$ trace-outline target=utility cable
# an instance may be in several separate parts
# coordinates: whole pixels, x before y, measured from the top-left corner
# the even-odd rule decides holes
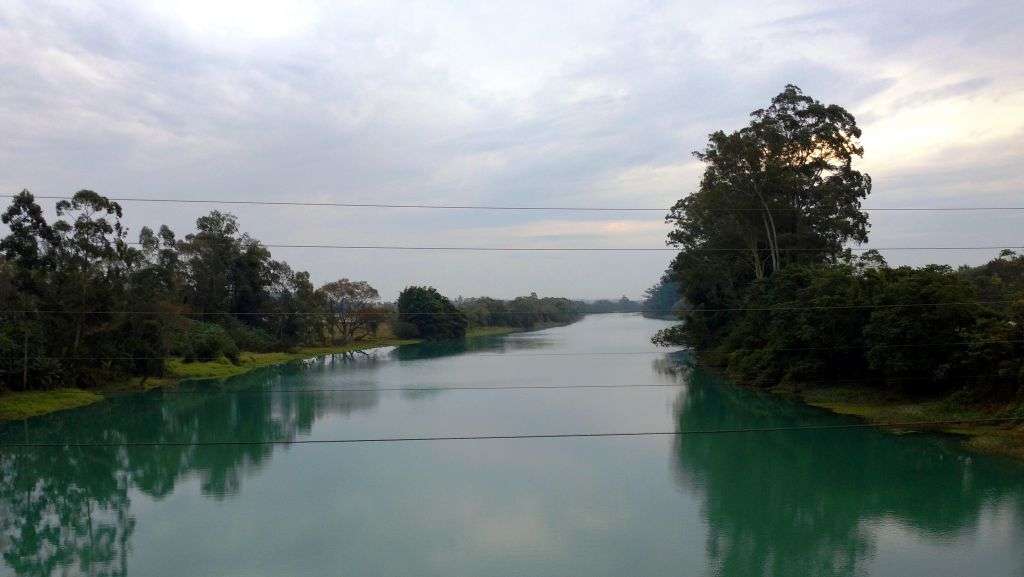
[[[175,385],[161,386],[143,391],[128,390],[125,394],[135,394],[140,392],[173,395],[184,395],[241,394],[266,395],[282,393],[287,394],[403,392],[487,391],[532,390],[612,389],[677,388],[691,386],[689,382],[674,383],[585,385],[506,385],[484,386],[433,386],[326,388],[240,388],[234,389],[212,385],[195,388],[183,389]],[[860,385],[869,387],[908,382],[933,382],[938,380],[930,376],[913,377],[869,378],[795,380],[792,385],[801,387],[809,385]],[[956,375],[948,380],[959,382],[992,381],[998,379],[998,375],[984,374]],[[768,383],[779,384],[780,378],[734,379],[723,377],[731,383],[740,386]],[[686,363],[679,368],[693,368],[716,369],[723,368],[719,366]]]
[[[562,206],[486,205],[399,203],[318,202],[304,201],[276,201],[208,199],[161,198],[145,197],[107,197],[110,201],[170,204],[211,204],[234,205],[359,208],[459,210],[514,211],[557,211],[580,212],[668,212],[671,207],[623,207]],[[1024,206],[963,206],[943,207],[933,206],[925,207],[860,207],[859,211],[930,212],[992,211],[1024,211]],[[761,212],[766,210],[762,207],[709,208],[709,212]],[[71,196],[49,195],[33,195],[35,199],[58,200],[72,200]],[[786,212],[799,209],[786,207],[776,207],[767,209],[773,212]]]
[[[1021,417],[1006,417],[1002,418],[962,419],[876,423],[849,423],[830,425],[759,427],[665,431],[574,433],[482,435],[369,437],[363,438],[276,440],[256,440],[252,441],[238,440],[210,441],[164,441],[88,442],[73,442],[69,443],[45,442],[0,443],[0,448],[101,448],[172,447],[277,445],[350,444],[454,441],[577,438],[680,436],[755,433],[826,431],[877,428],[905,428],[970,424],[989,424],[1019,422]]]
[[[283,389],[240,389],[234,390],[223,388],[213,387],[198,389],[181,390],[171,387],[162,387],[151,389],[144,392],[165,392],[173,395],[182,394],[194,394],[227,393],[231,394],[244,393],[250,394],[303,393],[325,393],[346,392],[358,393],[381,392],[432,392],[455,391],[487,391],[593,389],[667,388],[685,387],[686,383],[654,383],[656,384],[626,385],[611,384],[607,385],[517,385],[473,386],[374,387],[364,388],[315,388]],[[128,391],[133,394],[141,391]]]
[[[308,312],[304,311],[290,312],[278,311],[256,312],[232,312],[222,311],[190,312],[170,310],[154,310],[150,311],[132,310],[121,311],[115,310],[67,310],[45,309],[41,310],[15,309],[0,312],[0,314],[130,315],[221,316],[318,316],[329,317],[343,315],[361,315],[365,318],[396,316],[406,317],[415,316],[467,316],[472,314],[473,310],[453,312],[410,312],[362,310],[357,309],[345,312]],[[644,312],[651,314],[667,314],[721,312],[774,312],[820,310],[839,310],[917,308],[982,305],[1011,304],[1020,299],[993,300],[909,303],[855,304],[847,305],[811,305],[764,307],[740,307],[657,310],[624,312],[619,314],[634,314]],[[539,313],[528,311],[498,311],[487,313],[498,317],[507,316],[535,316]],[[579,313],[582,315],[603,313]]]
[[[932,343],[885,344],[838,346],[840,347],[755,347],[730,349],[730,352],[745,351],[760,351],[769,349],[773,352],[819,351],[833,351],[884,348],[888,349],[901,348],[914,348],[968,346],[991,344],[1019,344],[1024,343],[1023,339],[993,339],[989,340],[940,342]],[[657,351],[601,351],[534,353],[519,353],[515,350],[501,353],[478,353],[471,350],[461,351],[473,357],[557,357],[602,356],[664,355],[684,351],[688,349]],[[85,356],[71,357],[49,356],[29,356],[28,359],[113,361],[152,360],[170,359],[174,357],[169,356],[134,356],[107,357]],[[22,362],[25,357],[8,357],[0,359],[0,361]],[[354,350],[337,353],[311,353],[309,358],[333,354],[342,354],[346,352],[358,352]]]
[[[675,247],[517,247],[446,246],[390,245],[293,244],[283,243],[259,243],[263,247],[274,248],[358,250],[413,251],[470,252],[663,252],[667,251],[678,252],[750,252],[752,248],[727,248],[705,247],[682,249]],[[985,250],[1024,249],[1024,246],[1008,245],[980,245],[976,246],[903,246],[881,247],[848,247],[843,249],[857,252],[876,251],[931,251],[952,250],[956,251]],[[796,252],[801,253],[824,252],[833,252],[831,248],[808,248],[790,247],[774,249],[777,252]],[[772,248],[756,248],[760,252],[769,252]],[[142,245],[138,242],[126,242],[127,245]]]

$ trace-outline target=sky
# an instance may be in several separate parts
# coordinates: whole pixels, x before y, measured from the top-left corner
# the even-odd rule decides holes
[[[1019,1],[743,2],[544,1],[488,2],[308,2],[301,0],[179,0],[175,2],[59,2],[0,0],[0,191],[64,196],[86,187],[108,196],[287,201],[564,206],[667,207],[696,189],[702,168],[692,155],[715,129],[737,130],[789,82],[820,101],[842,105],[857,116],[867,154],[857,166],[873,177],[870,207],[1024,205],[1024,6]],[[663,247],[668,229],[660,212],[587,213],[231,206],[243,229],[266,243],[559,247]],[[431,284],[450,296],[640,297],[671,261],[671,252],[416,253],[278,248],[273,256],[310,273],[317,284],[343,277],[370,281],[388,300],[409,284]],[[872,212],[870,246],[1024,245],[1024,211],[967,213]],[[211,206],[123,203],[130,230],[167,224],[183,236]],[[886,252],[890,264],[975,264],[990,259],[996,251]]]

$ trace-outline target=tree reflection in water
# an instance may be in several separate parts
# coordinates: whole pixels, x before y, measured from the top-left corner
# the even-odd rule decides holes
[[[135,521],[131,513],[131,494],[136,491],[157,499],[168,496],[185,479],[198,478],[202,493],[219,500],[239,493],[243,479],[260,469],[280,445],[255,444],[200,446],[189,444],[229,440],[252,441],[288,441],[309,433],[315,421],[327,414],[346,414],[375,407],[380,400],[377,391],[362,391],[339,394],[311,391],[307,395],[269,392],[279,381],[279,371],[272,370],[227,383],[226,390],[211,386],[203,395],[169,391],[127,396],[75,411],[55,414],[33,421],[30,432],[22,432],[22,422],[0,429],[0,438],[13,442],[27,434],[32,442],[87,442],[120,443],[134,441],[187,444],[150,447],[19,448],[0,451],[0,546],[5,564],[17,575],[47,576],[60,575],[124,576]]]
[[[895,440],[891,434],[871,429],[851,429],[676,436],[674,451],[676,480],[686,491],[700,495],[708,533],[705,547],[715,575],[744,576],[847,576],[863,574],[865,564],[874,556],[878,537],[872,522],[894,521],[934,543],[976,531],[979,519],[987,509],[1008,505],[1021,508],[1022,480],[1012,465],[999,460],[970,456],[937,435],[917,435]],[[835,416],[763,393],[715,383],[715,379],[697,370],[680,375],[689,383],[676,399],[675,412],[680,431],[731,428],[794,426],[837,423]]]
[[[353,363],[370,372],[384,366],[376,356],[349,355],[311,364],[273,369],[221,384],[194,385],[196,392],[159,392],[115,398],[100,404],[31,421],[26,432],[21,423],[0,427],[2,440],[181,443],[161,447],[37,449],[0,450],[0,546],[6,566],[0,572],[21,575],[125,575],[135,528],[132,500],[141,519],[143,503],[195,486],[210,499],[226,500],[238,495],[253,474],[266,466],[277,446],[259,444],[196,446],[194,442],[292,440],[311,434],[315,422],[324,417],[374,409],[380,401],[371,375],[349,370],[343,380],[330,372]],[[870,563],[885,546],[883,524],[897,524],[930,544],[985,531],[979,521],[1000,508],[1020,507],[1024,483],[1018,466],[964,454],[939,437],[919,435],[901,439],[868,429],[674,436],[672,471],[678,486],[698,499],[704,523],[681,519],[689,527],[707,526],[703,544],[714,575],[747,576],[858,575],[871,569]],[[689,381],[675,402],[675,417],[681,430],[836,423],[836,417],[762,393],[710,383],[705,374],[676,375],[672,364],[657,364],[658,382]],[[452,345],[437,345],[419,350],[424,359]],[[629,475],[650,479],[650,469],[629,470]],[[342,385],[370,391],[323,392]],[[405,399],[424,398],[432,392],[402,394]],[[635,536],[635,526],[609,526]],[[665,463],[660,449],[647,463]],[[1019,523],[1022,515],[1014,511],[1011,522]]]

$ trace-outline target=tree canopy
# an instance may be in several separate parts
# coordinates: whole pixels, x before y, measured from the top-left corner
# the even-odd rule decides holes
[[[180,356],[187,360],[236,359],[239,350],[279,350],[307,344],[342,342],[370,334],[380,322],[382,312],[376,309],[377,291],[363,281],[335,281],[316,291],[308,274],[273,258],[268,248],[241,231],[235,216],[215,211],[196,220],[196,231],[180,239],[166,226],[140,229],[136,244],[129,241],[120,205],[92,191],[82,190],[56,205],[57,221],[49,222],[29,191],[16,195],[1,217],[11,232],[0,240],[0,350],[0,388],[43,388],[53,386],[92,386],[131,375],[156,376],[163,374],[165,357]]]
[[[403,290],[398,297],[397,303],[399,326],[396,331],[403,336],[433,340],[465,337],[468,322],[464,314],[446,297],[441,294],[433,287],[419,286],[410,286]]]
[[[859,203],[871,192],[871,177],[856,170],[852,162],[864,152],[858,141],[861,133],[852,114],[837,105],[823,105],[789,84],[765,109],[753,111],[748,126],[730,133],[719,131],[710,135],[706,149],[695,154],[706,166],[698,190],[675,203],[666,219],[673,225],[668,242],[681,249],[661,283],[678,281],[682,323],[656,335],[655,343],[693,346],[704,363],[722,365],[734,377],[757,384],[852,378],[920,392],[950,389],[970,379],[971,390],[1012,393],[1024,382],[1024,370],[1020,313],[1024,299],[1024,258],[1008,252],[984,266],[954,270],[949,266],[890,267],[876,251],[854,258],[848,245],[868,241],[868,218]],[[662,293],[657,287],[648,293],[652,300]]]
[[[679,283],[674,278],[674,274],[671,270],[664,273],[657,284],[647,289],[641,303],[641,310],[644,316],[652,318],[675,319],[682,308]]]

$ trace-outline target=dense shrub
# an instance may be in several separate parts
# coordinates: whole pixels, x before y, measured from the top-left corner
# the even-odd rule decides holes
[[[956,271],[947,266],[889,267],[873,259],[856,259],[842,263],[789,267],[761,281],[751,283],[731,305],[731,314],[723,319],[696,307],[685,311],[683,323],[659,334],[656,343],[693,345],[696,339],[707,339],[711,346],[699,347],[705,362],[724,365],[731,375],[747,383],[770,386],[780,382],[849,379],[921,394],[937,393],[967,387],[991,394],[1014,395],[1024,381],[1024,300],[1015,283],[1004,283],[1005,291],[994,291],[992,277],[969,267]],[[998,268],[1009,274],[1016,273],[1004,256],[998,266],[986,265],[977,268]],[[1024,259],[1013,259],[1012,265],[1024,269]],[[707,316],[716,326],[709,332]],[[980,299],[982,291],[989,293],[989,300]]]
[[[392,331],[395,336],[401,339],[415,339],[420,337],[419,331],[416,325],[410,322],[402,321],[394,321]]]
[[[486,297],[461,299],[458,304],[459,309],[465,314],[471,326],[506,326],[530,329],[542,324],[566,324],[576,321],[583,316],[584,303],[563,298],[539,297],[535,294],[519,297],[512,300],[503,300]]]
[[[239,354],[239,348],[224,328],[216,324],[196,321],[189,324],[186,330],[178,336],[174,345],[174,352],[183,357],[186,362],[215,360],[223,356],[234,362],[238,362]]]
[[[260,328],[248,325],[233,319],[226,323],[225,329],[228,335],[240,350],[259,352],[267,352],[276,350],[280,350],[286,347],[276,339],[268,332]]]
[[[468,323],[465,315],[433,287],[409,286],[400,293],[397,303],[399,315],[399,323],[408,323],[415,326],[420,337],[430,340],[464,337]]]

